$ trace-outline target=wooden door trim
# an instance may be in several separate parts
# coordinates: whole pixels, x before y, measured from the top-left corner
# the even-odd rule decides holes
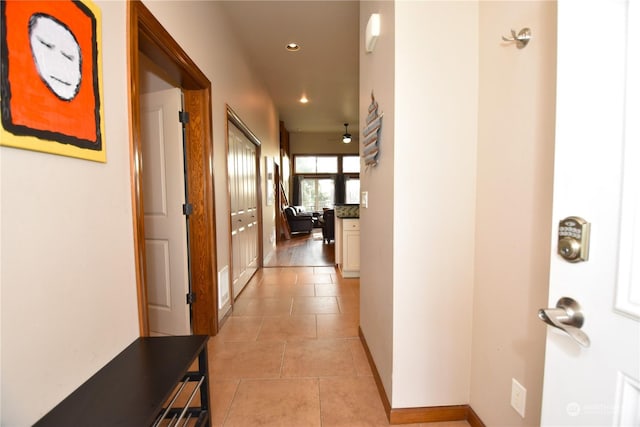
[[[211,102],[211,83],[178,44],[139,0],[130,0],[128,4],[128,61],[130,140],[130,162],[135,261],[140,336],[149,336],[144,229],[144,197],[142,189],[142,155],[140,112],[139,54],[140,50],[170,75],[181,87],[185,96],[185,104],[190,108],[190,120],[185,133],[187,165],[187,176],[190,202],[193,206],[193,214],[189,216],[190,226],[190,240],[189,253],[191,258],[192,288],[197,294],[192,309],[192,326],[194,334],[216,335],[218,326],[217,311],[217,266],[215,246],[216,239],[214,222],[215,214],[213,180],[213,150]]]

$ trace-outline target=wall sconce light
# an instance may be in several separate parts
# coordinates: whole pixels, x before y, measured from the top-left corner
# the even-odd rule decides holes
[[[380,34],[380,14],[376,13],[371,14],[366,27],[365,40],[365,52],[369,53],[373,52],[375,47],[376,42]]]

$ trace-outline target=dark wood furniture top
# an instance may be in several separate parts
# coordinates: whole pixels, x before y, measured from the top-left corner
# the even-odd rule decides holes
[[[207,426],[209,422],[209,407],[206,353],[208,336],[201,336],[143,337],[137,339],[105,366],[35,424],[35,426],[89,426],[98,427],[133,426],[137,427],[153,425],[163,411],[163,407],[172,395],[175,388],[185,377],[201,375],[205,378],[200,389],[202,404],[196,412]],[[189,372],[189,368],[196,359],[199,359],[198,372]]]

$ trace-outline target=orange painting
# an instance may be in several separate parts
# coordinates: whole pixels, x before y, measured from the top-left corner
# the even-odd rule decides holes
[[[72,1],[19,1],[9,0],[1,2],[2,35],[0,89],[0,98],[2,110],[2,130],[0,144],[16,147],[100,161],[106,161],[104,142],[101,97],[101,71],[99,27],[100,23],[96,7],[86,2]]]

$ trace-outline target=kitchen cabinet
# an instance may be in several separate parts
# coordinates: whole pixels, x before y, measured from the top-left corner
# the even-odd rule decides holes
[[[346,278],[360,277],[360,231],[358,218],[336,218],[335,243],[335,248],[336,264],[342,276]]]

